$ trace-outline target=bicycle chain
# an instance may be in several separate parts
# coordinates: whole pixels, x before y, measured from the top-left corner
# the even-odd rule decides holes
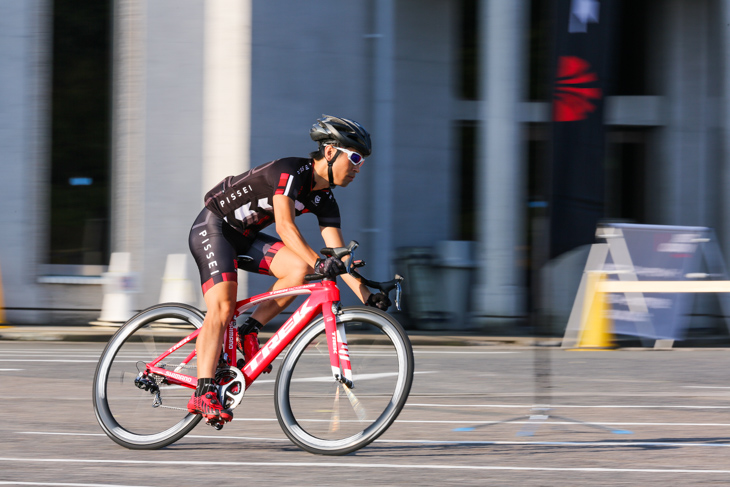
[[[176,410],[187,411],[189,410],[186,408],[172,406],[168,406],[163,404],[160,392],[155,395],[153,402],[153,407],[157,408],[157,407]],[[196,368],[196,366],[184,364],[177,366],[173,369],[177,372],[184,369],[189,368]],[[158,386],[158,392],[159,390],[159,385],[164,381],[165,377],[156,375],[152,378]],[[167,368],[167,364],[162,363],[158,366],[162,368]]]
[[[164,376],[154,375],[152,378],[158,386],[158,392],[153,400],[153,407],[157,409],[157,407],[176,410],[187,411],[189,409],[180,407],[170,406],[164,405],[162,401],[161,394],[159,391],[159,385],[163,383],[164,379]],[[197,366],[182,364],[183,365],[176,366],[174,370],[178,372],[183,369],[190,368],[197,368]],[[157,365],[161,368],[167,368],[167,364],[161,363]]]

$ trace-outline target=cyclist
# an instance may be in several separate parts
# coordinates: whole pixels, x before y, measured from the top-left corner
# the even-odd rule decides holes
[[[283,158],[258,166],[240,175],[227,177],[205,195],[205,205],[192,226],[189,237],[189,246],[198,266],[207,313],[196,343],[198,382],[196,390],[188,405],[189,412],[200,414],[208,420],[230,421],[233,413],[222,406],[216,392],[214,377],[225,330],[233,315],[237,298],[236,256],[244,253],[254,258],[242,268],[247,271],[271,275],[277,278],[270,291],[303,284],[305,275],[316,272],[331,279],[346,272],[345,264],[335,257],[320,258],[304,239],[294,221],[296,216],[310,212],[317,216],[322,236],[326,247],[343,247],[339,208],[332,192],[335,186],[347,187],[360,172],[365,158],[371,154],[371,142],[369,133],[356,121],[324,115],[310,129],[311,139],[318,143],[318,149],[307,158]],[[245,360],[249,359],[259,351],[258,331],[296,298],[289,296],[262,303],[238,329]],[[370,291],[351,275],[343,274],[343,279],[364,304],[387,310],[391,303],[387,295]],[[279,238],[259,232],[273,223]]]

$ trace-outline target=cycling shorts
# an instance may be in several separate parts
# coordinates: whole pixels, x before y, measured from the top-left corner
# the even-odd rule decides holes
[[[203,209],[194,222],[189,235],[189,247],[199,269],[202,290],[204,294],[217,283],[227,281],[237,282],[237,267],[236,256],[241,255],[247,255],[253,258],[252,262],[245,263],[241,268],[246,271],[270,275],[270,265],[275,255],[285,245],[280,240],[266,234],[260,233],[246,237],[232,227],[221,218],[207,209]]]

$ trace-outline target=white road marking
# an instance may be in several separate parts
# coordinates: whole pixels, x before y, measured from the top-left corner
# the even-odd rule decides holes
[[[421,445],[444,445],[495,446],[499,445],[506,446],[559,446],[582,447],[594,447],[598,446],[609,447],[649,446],[654,447],[707,447],[730,448],[730,443],[675,442],[647,441],[627,441],[623,440],[605,441],[531,441],[527,440],[519,441],[453,440],[403,439],[377,439],[374,443],[391,443]],[[289,442],[289,438],[257,437],[222,435],[205,435],[189,434],[184,438],[195,439],[236,440],[257,441]],[[61,436],[81,436],[102,437],[107,435],[100,433],[40,432],[22,432],[22,434]]]
[[[669,423],[647,422],[598,422],[592,421],[587,424],[592,424],[608,426],[674,426],[697,427],[730,427],[730,423]],[[450,420],[414,420],[396,419],[396,423],[406,424],[410,423],[419,424],[435,424],[458,425],[479,425],[502,424],[502,421],[482,421]],[[277,418],[234,418],[233,421],[260,422],[277,422]],[[579,423],[568,421],[548,421],[540,424],[551,425],[575,425]],[[534,424],[534,421],[510,421],[510,424]]]
[[[462,351],[458,350],[450,351],[439,351],[433,350],[422,349],[418,350],[414,350],[414,354],[470,354],[474,355],[491,354],[511,354],[522,353],[515,351]]]
[[[41,486],[75,487],[143,487],[141,486],[122,485],[116,484],[99,484],[77,483],[60,483],[38,482],[10,481],[0,481],[0,485]]]
[[[677,426],[700,427],[730,427],[730,423],[665,423],[625,422],[599,422],[591,421],[584,424],[590,424],[610,426]],[[499,421],[455,421],[409,420],[402,420],[398,419],[396,423],[414,423],[421,424],[425,423],[434,424],[458,424],[481,425],[502,424],[505,422]],[[578,425],[585,422],[578,423],[569,421],[547,421],[539,424],[550,425]],[[534,421],[510,421],[509,424],[534,424]]]
[[[704,389],[730,389],[730,387],[722,386],[681,386],[684,388]]]
[[[356,374],[354,374],[353,379],[354,382],[368,380],[379,379],[389,377],[393,377],[399,374],[395,372],[389,373]],[[322,376],[305,378],[294,379],[290,382],[330,382],[335,383],[335,380],[331,374],[326,376]],[[276,379],[257,379],[253,384],[259,384],[274,383]],[[436,371],[418,371],[413,374],[427,374],[436,373]]]
[[[5,368],[0,368],[0,372],[7,371],[21,371],[25,369],[21,369]]]
[[[472,446],[477,445],[509,445],[520,446],[524,445],[535,446],[587,446],[594,447],[598,446],[607,447],[649,446],[656,447],[665,447],[669,446],[678,447],[726,447],[730,448],[730,443],[695,443],[673,442],[625,441],[618,440],[614,441],[593,442],[549,441],[475,441],[454,440],[452,441],[444,440],[380,440],[386,443],[417,444],[424,445],[468,445]]]
[[[636,408],[657,409],[730,409],[730,406],[712,406],[708,405],[702,406],[680,405],[666,405],[663,404],[659,405],[555,405],[543,406],[549,409],[570,408],[597,408],[610,409],[615,408],[632,409]],[[513,408],[532,409],[535,405],[525,405],[483,404],[474,405],[470,404],[433,404],[411,403],[406,403],[404,407],[424,407],[447,408]]]
[[[33,463],[103,464],[118,465],[171,465],[185,467],[193,465],[200,465],[208,467],[297,467],[339,469],[364,468],[368,469],[433,470],[511,471],[575,472],[610,473],[631,473],[680,474],[718,474],[725,475],[730,474],[730,470],[710,469],[634,468],[563,467],[532,467],[484,465],[440,465],[419,463],[413,464],[366,463],[345,461],[331,462],[258,462],[224,461],[160,460],[82,459],[40,458],[0,457],[0,462]]]
[[[74,359],[76,360],[54,359],[0,359],[0,362],[26,362],[49,363],[98,363],[98,360],[82,360]]]

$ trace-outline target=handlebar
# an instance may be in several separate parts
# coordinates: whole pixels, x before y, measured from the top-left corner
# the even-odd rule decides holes
[[[359,245],[356,241],[351,241],[347,247],[331,248],[326,247],[321,249],[320,252],[322,254],[326,257],[335,257],[340,260],[344,257],[349,255],[353,255],[354,251]],[[326,277],[324,275],[317,273],[312,274],[305,275],[305,281],[311,281],[324,279]],[[348,273],[350,272],[348,265]]]
[[[331,248],[323,248],[320,252],[327,257],[334,257],[341,259],[347,256],[351,256],[351,263],[347,264],[348,273],[368,287],[376,289],[388,295],[394,289],[396,289],[396,296],[395,300],[396,308],[400,311],[401,297],[402,293],[401,282],[405,279],[401,276],[396,274],[394,279],[384,282],[379,282],[370,280],[364,277],[355,270],[355,267],[360,267],[366,264],[362,261],[354,262],[354,250],[360,245],[355,241],[351,241],[347,247]],[[324,279],[324,275],[317,273],[306,275],[304,281],[311,281]]]

